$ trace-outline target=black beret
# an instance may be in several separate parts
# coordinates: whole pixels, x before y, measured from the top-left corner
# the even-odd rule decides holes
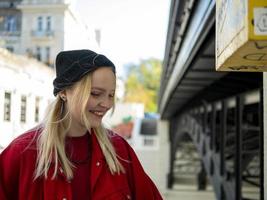
[[[54,90],[54,95],[56,96],[58,92],[59,92],[65,88],[72,85],[79,80],[88,73],[93,71],[100,67],[111,67],[114,73],[116,73],[115,69],[115,65],[105,56],[92,51],[90,50],[85,49],[81,50],[78,50],[62,51],[57,55],[55,64],[56,70],[56,77],[54,81],[53,80]]]

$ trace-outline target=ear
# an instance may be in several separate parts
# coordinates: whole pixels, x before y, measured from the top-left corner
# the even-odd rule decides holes
[[[61,97],[61,95],[65,95],[66,97],[66,90],[62,90],[58,93]]]
[[[66,90],[63,90],[58,93],[58,94],[60,98],[64,101],[68,100],[67,99],[66,94]]]

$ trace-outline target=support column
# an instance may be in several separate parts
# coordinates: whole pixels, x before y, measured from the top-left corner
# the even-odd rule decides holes
[[[264,72],[263,75],[263,108],[264,114],[263,119],[263,126],[264,130],[263,135],[263,145],[264,165],[264,171],[263,169],[264,177],[264,188],[265,188],[267,188],[267,154],[267,123],[264,123],[267,119],[267,72]],[[264,192],[264,199],[267,200],[267,190],[265,189]]]
[[[169,122],[166,120],[159,120],[158,123],[157,129],[159,136],[159,145],[160,149],[158,153],[159,153],[160,164],[159,169],[160,167],[160,172],[158,181],[158,185],[157,185],[159,190],[163,196],[166,192],[167,186],[167,177],[169,172],[170,166],[170,149],[169,130]]]

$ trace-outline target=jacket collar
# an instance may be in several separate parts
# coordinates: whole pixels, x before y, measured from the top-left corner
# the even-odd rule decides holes
[[[92,147],[91,167],[91,172],[90,170],[91,177],[90,175],[91,183],[91,191],[93,191],[98,179],[100,175],[102,170],[106,168],[104,167],[108,167],[106,164],[105,158],[95,133],[94,131],[91,131]],[[56,170],[57,170],[56,176],[58,176],[58,178],[62,178],[66,181],[69,182],[63,170],[60,162],[59,162]],[[48,172],[48,176],[47,178],[51,180],[54,172],[55,163],[53,161],[50,166]]]

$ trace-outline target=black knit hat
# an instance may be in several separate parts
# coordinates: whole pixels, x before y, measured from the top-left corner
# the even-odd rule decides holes
[[[90,50],[89,50],[83,49],[85,50],[78,50],[62,51],[57,55],[56,60],[55,67],[56,65],[56,77],[54,81],[53,80],[54,90],[54,95],[56,96],[58,92],[59,92],[67,87],[72,85],[76,82],[80,80],[83,76],[97,69],[97,68],[105,66],[106,67],[111,67],[114,73],[116,72],[115,69],[115,65],[105,56],[101,54],[98,54]]]

